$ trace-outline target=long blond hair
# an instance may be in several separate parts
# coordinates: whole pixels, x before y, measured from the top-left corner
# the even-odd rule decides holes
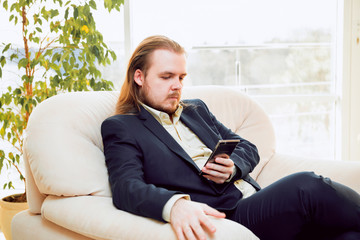
[[[181,45],[174,41],[164,36],[157,35],[146,38],[142,41],[135,50],[130,59],[128,65],[125,80],[123,84],[121,89],[119,98],[116,107],[115,114],[129,114],[138,112],[140,110],[139,103],[139,88],[133,79],[135,72],[137,69],[141,70],[146,77],[146,72],[149,68],[151,63],[150,60],[150,56],[155,50],[162,49],[173,51],[176,53],[182,54],[186,52]]]

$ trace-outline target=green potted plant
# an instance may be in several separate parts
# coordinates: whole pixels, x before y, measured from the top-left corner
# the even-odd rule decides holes
[[[2,142],[0,150],[0,173],[11,169],[15,169],[21,180],[25,182],[25,178],[20,166],[22,162],[23,148],[23,143],[28,120],[34,108],[41,102],[50,97],[60,93],[72,91],[109,90],[113,88],[113,84],[109,81],[102,79],[102,75],[98,68],[109,64],[116,59],[115,53],[104,43],[102,35],[97,29],[92,13],[97,8],[95,0],[85,1],[68,1],[56,0],[50,1],[40,0],[0,1],[0,11],[6,11],[10,13],[9,22],[20,29],[23,46],[19,47],[15,46],[11,43],[0,43],[0,80],[2,80],[7,67],[16,66],[16,71],[14,80],[0,96],[0,137]],[[104,6],[109,12],[114,9],[119,10],[125,0],[104,0]],[[26,193],[2,198],[3,205],[9,201],[18,202],[26,202]],[[6,227],[10,227],[10,223],[5,223],[3,212],[0,216],[1,228],[7,239],[11,238]],[[3,188],[14,188],[12,181],[4,184]],[[5,142],[9,147],[3,148]],[[0,210],[4,212],[4,205]]]

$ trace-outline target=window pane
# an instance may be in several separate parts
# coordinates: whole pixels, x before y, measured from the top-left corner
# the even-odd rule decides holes
[[[98,30],[103,34],[104,41],[109,48],[116,52],[117,60],[111,63],[111,65],[105,67],[101,66],[100,70],[102,74],[102,78],[109,80],[113,82],[116,89],[120,89],[123,79],[125,75],[125,66],[126,68],[124,45],[124,8],[122,5],[119,12],[114,10],[110,13],[106,10],[101,2],[98,5],[98,10],[94,12],[94,18],[96,22]]]
[[[238,85],[247,90],[249,94],[269,94],[273,95],[282,94],[303,94],[332,93],[331,62],[331,48],[328,43],[324,46],[313,45],[311,46],[298,45],[295,47],[290,48],[285,45],[275,48],[270,45],[260,45],[257,47],[234,47],[226,49],[212,48],[198,48],[192,51],[188,58],[189,69],[188,70],[191,74],[191,84],[196,85],[210,84],[223,85]]]
[[[151,1],[145,0],[131,0],[131,5],[133,17],[133,38],[135,45],[145,37],[156,34],[163,34],[175,39],[186,46],[209,45],[223,45],[264,43],[273,42],[302,42],[325,41],[329,41],[332,30],[336,24],[336,0],[271,0],[225,0],[221,1],[213,0],[155,0]],[[325,40],[315,35],[310,37],[309,32],[317,32],[322,31],[327,33],[328,38]]]
[[[277,139],[281,141],[276,148],[279,152],[317,158],[320,159],[333,159],[335,152],[333,147],[334,137],[334,116],[335,114],[333,102],[330,97],[323,96],[315,97],[299,97],[295,95],[291,96],[279,96],[277,100],[267,97],[259,98],[255,98],[264,108],[269,115],[275,129]]]
[[[334,64],[336,36],[337,0],[272,0],[226,0],[222,1],[208,0],[191,1],[187,0],[156,0],[152,1],[140,0],[132,0],[134,47],[147,36],[157,34],[167,35],[185,46],[188,52],[188,75],[185,85],[226,85],[235,86],[244,91],[261,104],[272,120],[276,131],[278,151],[303,156],[334,159],[334,153],[336,96]]]
[[[187,64],[188,62],[188,71],[190,76],[186,80],[186,85],[236,85],[236,71],[235,67],[236,59],[236,55],[235,51],[229,50],[219,50],[215,49],[213,50],[203,50],[195,52],[191,52],[188,57]]]

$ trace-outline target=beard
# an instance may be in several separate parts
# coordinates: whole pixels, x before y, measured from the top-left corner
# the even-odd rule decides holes
[[[143,93],[142,96],[141,101],[148,106],[162,112],[164,112],[170,115],[174,114],[177,109],[178,109],[181,95],[180,92],[175,92],[168,94],[168,96],[162,101],[161,102],[154,99]]]

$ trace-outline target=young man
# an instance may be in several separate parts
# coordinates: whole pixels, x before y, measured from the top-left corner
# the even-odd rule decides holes
[[[180,101],[182,87],[186,72],[186,61],[184,49],[177,43],[163,36],[154,36],[146,39],[136,49],[129,62],[126,79],[122,88],[116,109],[116,115],[106,119],[102,125],[104,149],[114,204],[117,208],[139,215],[170,222],[179,239],[206,239],[206,231],[212,233],[217,231],[208,216],[231,219],[240,223],[252,230],[260,239],[360,239],[360,197],[356,192],[344,186],[312,173],[299,173],[291,175],[261,190],[259,186],[249,175],[259,161],[257,150],[253,144],[237,135],[218,121],[209,111],[205,104],[199,100]],[[219,139],[241,139],[232,156],[220,155],[215,157],[215,163],[204,164]]]

